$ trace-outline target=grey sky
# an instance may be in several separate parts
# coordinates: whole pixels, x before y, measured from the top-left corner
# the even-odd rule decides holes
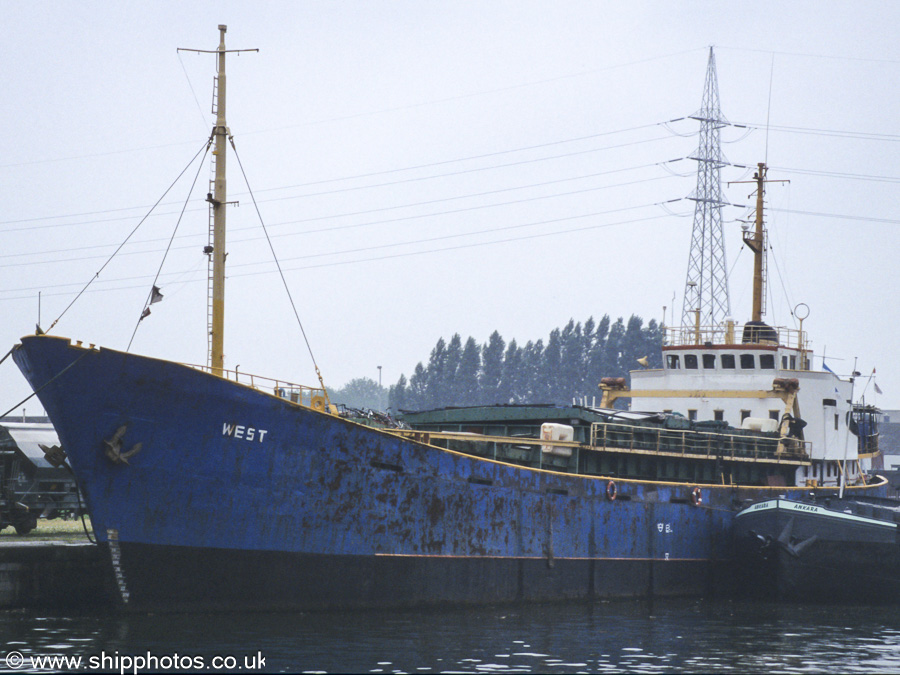
[[[41,290],[41,323],[48,327],[202,146],[209,132],[213,57],[176,53],[176,47],[215,49],[218,23],[228,24],[227,47],[261,50],[228,58],[229,125],[327,384],[336,388],[355,376],[382,377],[387,386],[424,359],[437,339],[458,332],[483,342],[495,328],[508,340],[545,339],[552,328],[604,314],[661,319],[664,305],[679,319],[690,238],[692,202],[659,203],[689,196],[695,187],[696,121],[660,125],[699,109],[709,45],[715,45],[723,115],[756,130],[723,129],[724,153],[736,165],[768,160],[771,177],[792,181],[770,189],[769,323],[794,325],[789,309],[804,301],[814,348],[838,374],[877,369],[881,406],[900,408],[900,366],[895,355],[898,275],[898,102],[900,5],[894,2],[624,3],[602,2],[328,2],[2,3],[0,142],[0,336],[4,352],[35,326]],[[226,366],[312,385],[314,373],[233,155],[228,192],[241,205],[229,213]],[[127,345],[194,175],[195,164],[123,250],[52,332],[121,350]],[[206,163],[159,279],[165,297],[137,332],[133,351],[186,362],[206,362]],[[724,211],[734,317],[744,322],[750,311],[750,255],[740,251],[740,208]],[[9,360],[0,367],[0,408],[7,409],[30,392]],[[750,205],[750,185],[726,187],[730,201]],[[723,171],[724,181],[750,178],[742,168]]]

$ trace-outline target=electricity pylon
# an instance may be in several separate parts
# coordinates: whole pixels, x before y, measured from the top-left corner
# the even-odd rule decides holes
[[[721,324],[731,313],[722,222],[722,206],[726,204],[722,198],[720,169],[729,164],[721,152],[719,130],[730,124],[721,114],[714,51],[710,48],[701,110],[690,117],[701,122],[699,148],[692,158],[698,162],[696,191],[689,198],[695,202],[692,237],[683,303],[682,326],[692,326],[696,323],[711,326]]]

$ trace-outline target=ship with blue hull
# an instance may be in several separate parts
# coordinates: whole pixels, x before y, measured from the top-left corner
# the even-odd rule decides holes
[[[869,473],[876,451],[862,450],[843,414],[852,412],[850,384],[830,372],[814,370],[805,332],[767,327],[757,315],[743,327],[733,323],[671,331],[663,348],[663,367],[601,382],[601,405],[476,407],[417,413],[401,424],[349,415],[330,403],[324,386],[308,387],[225,369],[223,347],[225,170],[225,26],[219,26],[217,118],[210,141],[216,144],[216,180],[208,199],[215,224],[212,244],[210,364],[193,366],[100,347],[41,332],[23,338],[11,355],[49,414],[79,485],[121,606],[130,610],[315,609],[393,607],[707,594],[731,569],[731,530],[736,512],[751,502],[782,495],[798,498],[812,487],[824,495],[836,491],[838,467],[850,494],[880,494],[887,482]],[[650,413],[615,408],[619,398],[654,402]]]
[[[285,383],[273,382],[271,393],[185,365],[71,343],[68,339],[43,335],[24,337],[13,357],[45,405],[81,485],[96,536],[107,549],[123,606],[149,609],[385,607],[539,600],[705,594],[728,563],[734,507],[773,491],[772,487],[724,485],[708,481],[641,480],[525,466],[440,447],[449,443],[499,444],[544,454],[545,440],[401,430],[379,430],[280,396]],[[575,447],[583,457],[626,450],[553,440],[553,448]],[[769,460],[747,456],[747,463],[795,469],[803,462],[773,456]],[[805,488],[776,491],[799,497]]]

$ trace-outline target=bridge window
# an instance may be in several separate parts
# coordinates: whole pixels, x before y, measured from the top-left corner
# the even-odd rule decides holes
[[[749,417],[750,417],[751,411],[749,410],[741,410],[740,413],[741,422],[742,422]]]
[[[774,369],[775,367],[774,354],[761,354],[760,357],[760,369]]]
[[[684,359],[685,363],[685,369],[698,369],[698,360],[696,354],[686,354]]]
[[[736,365],[735,360],[735,355],[731,354],[723,354],[721,357],[721,367],[724,369],[735,369]]]
[[[695,409],[689,409],[688,412],[688,419],[694,422],[697,418],[698,411]]]
[[[775,409],[777,410],[769,410],[769,415],[770,419],[777,420],[775,421],[779,420],[780,415],[779,414],[779,410]]]
[[[667,369],[679,369],[680,367],[679,360],[679,356],[676,354],[668,354],[667,357]]]
[[[716,359],[714,354],[704,354],[702,357],[704,369],[715,369],[715,363]]]
[[[719,421],[723,421],[724,419],[724,411],[722,410],[714,410],[714,420]]]
[[[740,357],[741,369],[755,369],[755,358],[753,354],[741,354]]]

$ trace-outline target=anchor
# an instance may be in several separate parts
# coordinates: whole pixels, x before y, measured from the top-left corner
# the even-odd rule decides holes
[[[55,468],[59,468],[64,465],[68,454],[58,445],[48,446],[43,444],[39,444],[39,448],[43,451],[46,460]]]
[[[819,536],[814,534],[803,540],[796,543],[796,538],[792,534],[794,519],[790,518],[778,538],[777,543],[790,555],[795,558],[799,558],[804,550],[816,542]]]
[[[116,431],[110,440],[103,440],[104,452],[108,459],[115,464],[128,464],[128,458],[138,453],[142,447],[142,443],[138,443],[133,446],[126,452],[121,452],[122,444],[121,440],[127,429],[127,425],[122,425]]]

